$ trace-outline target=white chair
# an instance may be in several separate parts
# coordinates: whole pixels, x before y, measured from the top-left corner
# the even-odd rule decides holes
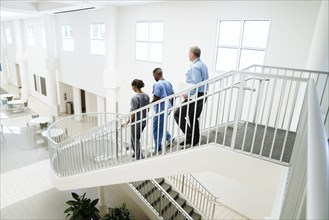
[[[37,149],[37,146],[40,145],[44,145],[45,143],[45,142],[44,138],[40,137],[38,137],[34,136],[35,144],[35,149]]]

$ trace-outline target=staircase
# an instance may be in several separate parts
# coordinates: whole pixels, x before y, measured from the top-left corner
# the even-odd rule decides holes
[[[325,97],[329,87],[328,73],[269,67],[254,66],[242,71],[231,71],[190,88],[194,89],[207,84],[209,89],[207,95],[197,98],[205,103],[200,119],[201,141],[192,148],[199,149],[209,146],[214,146],[285,166],[290,166],[296,146],[297,134],[305,127],[300,126],[301,120],[307,113],[307,95],[308,79],[316,78],[317,91],[320,98],[320,105],[324,112],[323,124],[328,127],[328,104]],[[147,125],[140,139],[144,158],[138,161],[132,156],[133,152],[130,142],[130,127],[120,127],[131,115],[124,116],[115,114],[108,115],[96,113],[73,116],[57,122],[50,126],[48,133],[53,129],[65,130],[65,137],[59,136],[55,138],[48,135],[48,139],[52,170],[55,177],[59,181],[72,183],[72,177],[83,174],[93,174],[111,170],[115,173],[121,169],[130,165],[138,166],[144,163],[155,163],[159,160],[165,160],[170,155],[178,155],[182,152],[190,150],[191,146],[187,145],[180,146],[180,142],[185,139],[174,120],[172,112],[181,108],[183,104],[182,94],[186,94],[188,89],[162,100],[165,104],[166,108],[164,112],[165,127],[176,139],[167,146],[163,138],[163,150],[154,154],[152,150],[153,146],[152,123],[157,114],[151,111],[145,119]],[[167,219],[200,219],[191,204],[187,204],[169,184],[160,179],[131,183],[135,188],[162,218]],[[147,109],[152,109],[161,102],[155,102],[130,114],[136,114]],[[167,103],[175,96],[175,104],[172,109],[167,109]],[[136,177],[131,177],[127,182],[136,181]],[[187,105],[197,100],[193,99],[183,105]],[[323,78],[326,83],[321,83]],[[162,176],[171,175],[167,173]],[[150,178],[155,178],[150,174]]]
[[[182,219],[186,219],[201,220],[201,215],[195,212],[193,207],[187,204],[186,200],[180,197],[179,193],[172,188],[172,186],[165,182],[165,178],[158,178],[160,179],[142,181],[131,183],[131,184],[139,193],[156,211],[160,217],[166,220]],[[154,183],[155,180],[157,184]]]

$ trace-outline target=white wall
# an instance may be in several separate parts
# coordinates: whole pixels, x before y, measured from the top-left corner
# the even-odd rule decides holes
[[[321,2],[314,1],[200,1],[173,1],[146,5],[124,7],[120,8],[119,13],[117,39],[118,73],[118,84],[120,88],[118,93],[119,101],[119,111],[126,114],[129,110],[129,100],[133,93],[130,88],[130,82],[135,78],[143,79],[146,85],[145,91],[151,95],[153,81],[152,70],[159,66],[163,68],[165,78],[172,82],[176,91],[178,90],[177,86],[180,81],[185,81],[185,74],[189,66],[187,54],[190,46],[197,45],[201,47],[202,52],[201,59],[208,65],[210,77],[220,74],[213,71],[214,67],[215,46],[217,23],[218,18],[239,18],[256,19],[267,18],[271,19],[271,25],[267,56],[264,64],[270,65],[302,68],[306,67],[311,41],[319,7]],[[164,40],[163,63],[159,64],[135,61],[135,29],[136,21],[147,21],[150,20],[164,20]]]
[[[74,12],[56,16],[56,38],[58,42],[59,78],[62,82],[95,94],[98,95],[105,96],[105,92],[103,84],[103,74],[105,66],[105,56],[93,55],[90,54],[90,23],[107,23],[109,16],[106,9],[95,10],[84,12]],[[72,25],[73,30],[75,49],[73,52],[67,51],[63,51],[62,47],[61,26],[64,25]],[[107,39],[108,42],[111,39]]]

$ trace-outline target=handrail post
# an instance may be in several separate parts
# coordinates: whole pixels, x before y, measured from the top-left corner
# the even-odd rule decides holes
[[[246,74],[241,74],[241,73],[239,74],[240,82],[239,89],[237,98],[237,102],[235,116],[234,124],[233,133],[231,141],[231,149],[233,150],[235,145],[235,141],[237,133],[238,126],[240,119],[241,113],[242,115],[243,99],[244,89],[246,77]]]

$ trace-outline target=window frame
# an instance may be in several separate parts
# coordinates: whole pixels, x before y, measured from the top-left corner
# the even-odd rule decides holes
[[[235,49],[238,51],[237,54],[237,59],[235,64],[235,68],[236,70],[240,70],[241,59],[241,55],[243,50],[259,51],[263,51],[264,52],[264,56],[263,63],[265,63],[266,58],[267,54],[269,38],[271,28],[272,20],[269,18],[260,18],[254,19],[256,18],[249,19],[245,18],[227,19],[221,19],[221,18],[217,20],[217,28],[216,35],[214,63],[213,68],[214,72],[225,72],[230,70],[225,70],[217,69],[218,55],[218,49],[220,48],[231,49]],[[267,32],[266,42],[265,47],[257,47],[243,46],[243,38],[245,27],[245,23],[249,21],[265,21],[269,22],[269,24]],[[221,21],[240,21],[241,23],[241,27],[239,37],[239,41],[238,46],[232,45],[222,45],[219,43],[220,25]]]
[[[151,63],[162,64],[163,62],[163,57],[164,39],[164,24],[165,24],[163,20],[150,20],[148,21],[136,21],[135,30],[135,61],[146,62]],[[151,40],[151,29],[152,23],[162,23],[163,28],[162,31],[162,41],[157,41]],[[138,23],[147,23],[148,25],[148,39],[147,41],[143,40],[137,40],[137,27]],[[161,55],[161,61],[153,61],[151,55],[151,45],[153,44],[161,44],[162,48]],[[147,55],[147,59],[141,59],[137,58],[137,43],[147,43],[148,50]]]
[[[74,37],[73,26],[69,24],[62,24],[61,27],[62,43],[62,47],[63,51],[74,52],[75,50],[75,44]],[[64,36],[63,28],[65,28],[68,27],[71,29],[72,35],[73,36]],[[71,47],[73,48],[70,48],[66,45],[71,44]]]
[[[11,30],[8,26],[7,28],[5,28],[6,42],[8,44],[12,44],[12,37]]]
[[[41,29],[42,43],[44,49],[48,48],[47,47],[46,40],[46,31],[44,26],[42,26]]]
[[[97,22],[99,23],[90,23],[89,25],[89,29],[90,47],[90,54],[93,55],[105,56],[106,54],[106,25],[105,23],[101,23]],[[93,37],[93,36],[92,32],[91,32],[93,28],[91,27],[94,25],[99,25],[98,29],[99,30],[101,30],[101,26],[100,25],[104,25],[104,35],[103,39],[101,36],[101,32],[97,33],[98,36],[97,37]],[[93,50],[92,44],[95,42],[97,42],[97,53],[93,52],[92,48]],[[102,49],[101,44],[102,42],[104,46]],[[101,53],[101,51],[104,51],[104,53]]]
[[[34,33],[33,26],[28,26],[26,27],[27,39],[27,45],[31,47],[34,47],[35,45],[35,38]],[[29,31],[30,30],[32,31]]]

